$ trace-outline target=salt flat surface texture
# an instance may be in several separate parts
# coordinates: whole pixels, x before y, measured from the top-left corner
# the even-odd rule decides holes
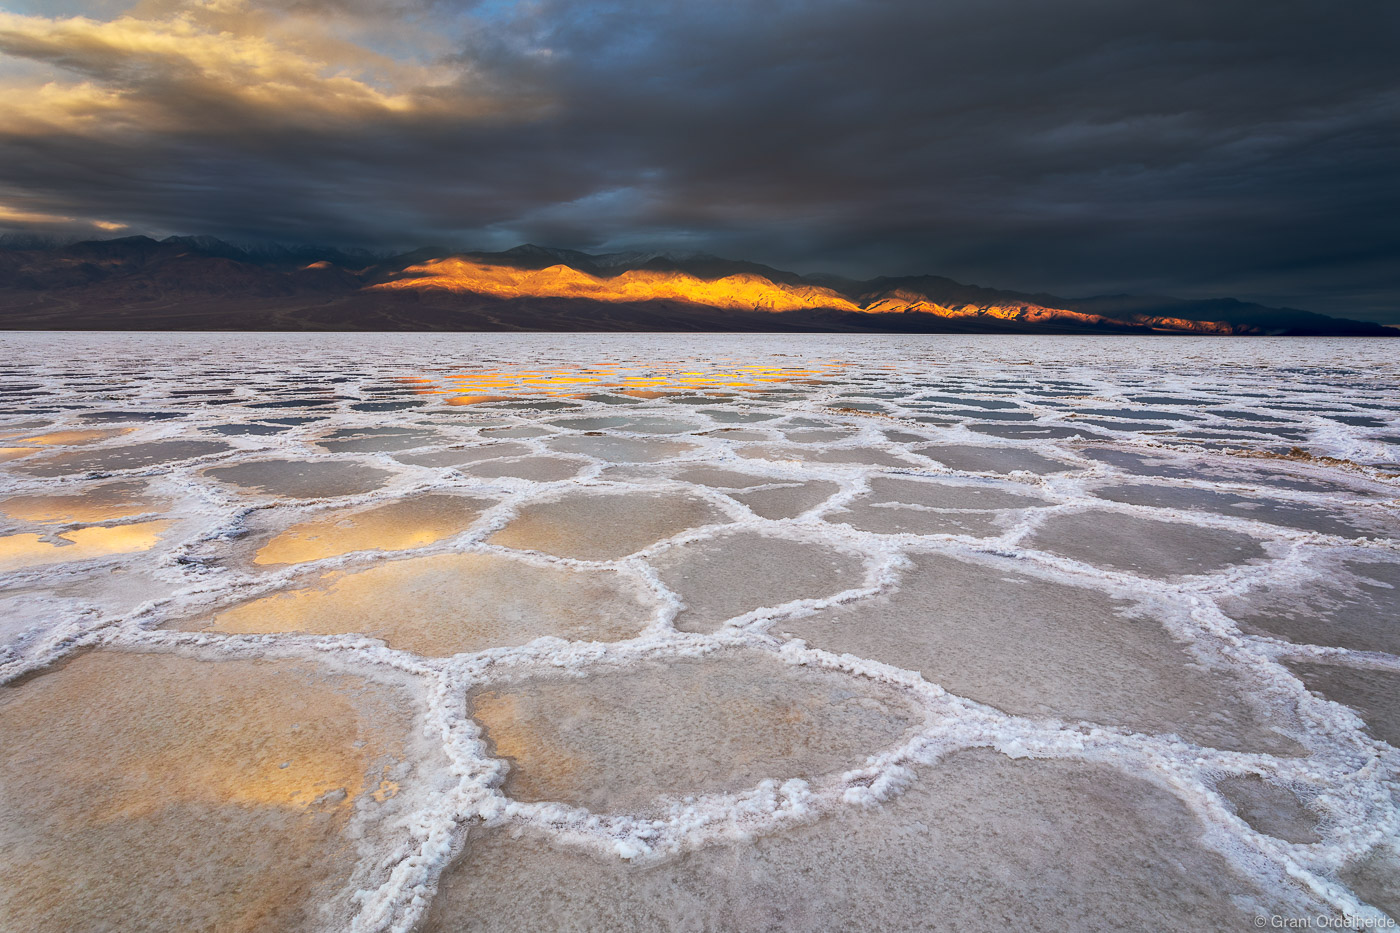
[[[1400,912],[1400,346],[1384,341],[781,335],[9,335],[0,343],[0,930],[771,930],[1256,928],[1305,919],[1386,925]]]

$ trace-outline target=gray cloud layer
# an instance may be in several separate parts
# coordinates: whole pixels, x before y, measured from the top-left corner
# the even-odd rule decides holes
[[[377,4],[310,0],[263,9],[234,0],[149,4],[79,20],[0,14],[0,224],[16,227],[122,225],[127,229],[364,245],[455,244],[506,247],[525,240],[591,250],[659,245],[735,254],[801,270],[831,268],[853,274],[935,272],[987,284],[1082,294],[1117,290],[1236,294],[1343,313],[1400,319],[1400,132],[1400,7],[1391,0],[1131,3],[1120,0],[763,0]]]

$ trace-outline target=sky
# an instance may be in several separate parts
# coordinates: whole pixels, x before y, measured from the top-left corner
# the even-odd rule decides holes
[[[587,250],[692,250],[853,277],[929,273],[983,285],[1078,296],[1127,292],[1198,297],[1225,295],[1400,324],[1400,3],[1389,0],[687,0],[449,2],[445,0],[47,0],[0,3],[0,230],[88,236],[209,234],[229,239],[399,249],[424,245],[497,250],[525,242]]]

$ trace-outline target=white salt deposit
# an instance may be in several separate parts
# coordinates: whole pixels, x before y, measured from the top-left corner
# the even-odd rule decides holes
[[[306,929],[377,931],[536,928],[913,929],[940,915],[950,927],[1115,929],[1155,923],[1230,930],[1267,916],[1375,923],[1398,910],[1400,680],[1395,591],[1400,582],[1400,362],[1388,341],[671,335],[154,335],[0,334],[0,706],[9,802],[0,814],[12,922],[57,929],[121,922],[134,903],[156,904],[145,925],[176,930],[210,911]],[[306,722],[324,731],[330,797],[243,806],[248,787],[281,787],[263,733],[307,756]],[[287,848],[237,854],[263,831],[296,826]],[[317,719],[276,702],[288,689],[316,698]],[[255,775],[216,760],[227,746],[257,764]],[[93,841],[78,859],[61,858],[68,837]],[[88,722],[73,706],[115,698]],[[170,885],[171,857],[193,884]],[[221,797],[197,796],[213,774]]]

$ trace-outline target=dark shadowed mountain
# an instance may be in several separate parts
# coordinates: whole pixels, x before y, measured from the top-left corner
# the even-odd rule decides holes
[[[597,254],[529,245],[495,253],[423,249],[390,257],[318,247],[238,246],[210,237],[126,238],[63,244],[23,241],[0,244],[0,326],[6,329],[261,330],[825,331],[939,333],[1149,333],[1239,335],[1398,336],[1400,331],[1380,325],[1224,299],[1198,300],[1120,295],[1071,299],[978,287],[935,276],[882,277],[867,281],[785,272],[762,265],[703,254],[644,252]]]

